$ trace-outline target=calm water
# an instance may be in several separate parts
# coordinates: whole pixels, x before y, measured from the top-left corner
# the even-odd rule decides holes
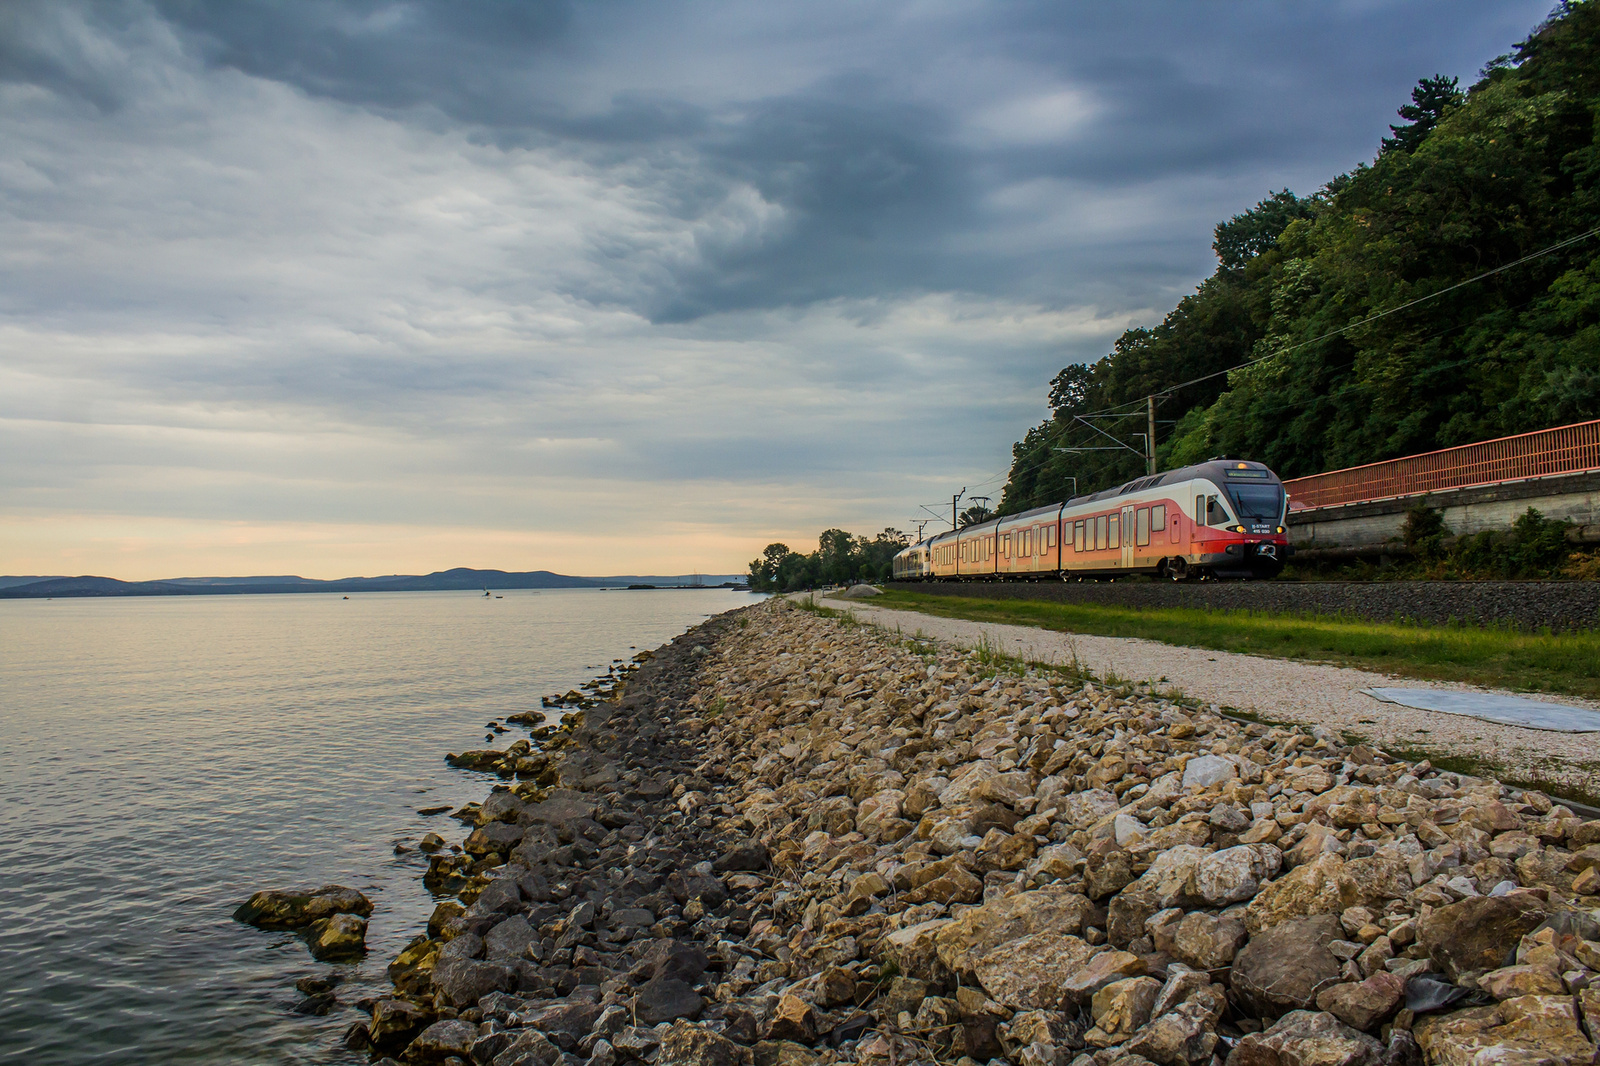
[[[392,850],[431,829],[460,837],[458,822],[419,816],[415,808],[480,798],[492,778],[445,768],[444,752],[482,746],[488,719],[538,708],[541,695],[565,690],[602,672],[610,661],[659,644],[708,615],[752,602],[749,594],[719,590],[623,592],[506,591],[500,600],[469,593],[241,596],[0,602],[0,824],[7,838],[0,881],[0,1061],[44,1064],[209,1062],[290,1063],[365,1061],[339,1048],[340,1035],[357,1016],[351,1002],[384,989],[383,966],[425,923],[433,903],[419,881],[425,862]],[[365,962],[335,967],[313,961],[300,939],[234,924],[231,909],[258,888],[310,886],[332,881],[360,888],[375,900]],[[339,971],[342,1006],[323,1018],[294,1015],[294,978]]]

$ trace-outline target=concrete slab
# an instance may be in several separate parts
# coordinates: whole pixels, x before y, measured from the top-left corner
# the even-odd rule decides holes
[[[1484,720],[1542,730],[1573,733],[1600,732],[1600,712],[1583,708],[1493,693],[1435,689],[1374,688],[1359,690],[1378,700],[1408,707],[1476,718]]]

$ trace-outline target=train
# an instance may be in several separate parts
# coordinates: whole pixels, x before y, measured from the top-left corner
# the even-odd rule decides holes
[[[1265,579],[1278,575],[1291,552],[1286,532],[1288,499],[1280,478],[1262,463],[1229,459],[1214,460],[1140,478],[1100,492],[971,525],[919,541],[895,555],[891,572],[895,581],[983,581],[1102,580],[1142,574],[1178,580]]]

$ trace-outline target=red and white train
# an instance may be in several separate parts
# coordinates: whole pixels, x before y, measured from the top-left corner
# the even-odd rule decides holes
[[[894,580],[971,581],[1107,578],[1138,574],[1165,576],[1175,580],[1217,578],[1271,578],[1279,572],[1290,551],[1286,534],[1287,498],[1281,480],[1263,464],[1233,460],[1212,461],[1134,480],[1121,486],[931,537],[899,552],[892,563]]]

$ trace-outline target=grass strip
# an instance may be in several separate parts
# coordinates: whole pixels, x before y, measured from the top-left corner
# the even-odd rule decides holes
[[[1505,628],[1385,623],[1339,617],[1189,608],[1133,608],[1093,604],[960,597],[891,591],[873,599],[871,605],[913,610],[931,615],[977,621],[1031,626],[1056,631],[1154,640],[1170,644],[1350,666],[1381,672],[1529,692],[1564,694],[1600,700],[1600,632],[1532,633]]]

